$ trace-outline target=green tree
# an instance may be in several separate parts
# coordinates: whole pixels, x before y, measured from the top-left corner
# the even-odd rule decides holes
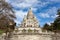
[[[48,28],[52,31],[57,32],[59,29],[60,31],[60,8],[57,12],[57,16],[58,15],[54,21],[55,22],[51,23],[50,27]]]
[[[43,30],[44,29],[48,30],[49,26],[47,23],[43,26]]]
[[[14,29],[15,23],[14,20],[16,17],[15,17],[14,11],[13,11],[12,6],[6,2],[5,0],[0,0],[0,29],[1,29],[3,30],[6,31],[6,32],[9,31],[9,30]],[[5,30],[4,29],[5,29]]]
[[[53,30],[60,30],[60,8],[57,13],[58,16],[56,18],[53,24],[54,25],[53,28],[54,26]]]
[[[57,12],[57,16],[58,15],[54,21],[54,23],[49,27],[51,27],[53,32],[55,32],[56,40],[57,40],[57,33],[59,33],[60,31],[60,8]]]

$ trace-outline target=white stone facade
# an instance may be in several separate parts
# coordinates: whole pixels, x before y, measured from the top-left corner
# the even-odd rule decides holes
[[[11,40],[52,40],[52,36],[54,33],[49,31],[48,33],[45,29],[43,33],[42,28],[40,28],[39,24],[36,18],[33,14],[31,10],[30,9],[27,15],[28,16],[25,16],[19,28],[16,28],[13,34],[13,38],[12,36]]]

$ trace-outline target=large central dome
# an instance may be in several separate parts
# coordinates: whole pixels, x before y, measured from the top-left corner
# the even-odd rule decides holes
[[[29,9],[27,16],[25,16],[20,26],[21,27],[39,27],[39,26],[38,22],[31,9],[30,7],[30,11]]]

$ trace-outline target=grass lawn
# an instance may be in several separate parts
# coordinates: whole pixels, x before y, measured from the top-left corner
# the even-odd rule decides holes
[[[5,32],[2,30],[0,30],[0,35],[3,33]]]

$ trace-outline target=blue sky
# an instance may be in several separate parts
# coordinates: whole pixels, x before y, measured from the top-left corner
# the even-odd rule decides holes
[[[30,7],[31,7],[34,14],[39,22],[40,26],[42,26],[46,23],[48,23],[50,26],[50,22],[51,24],[55,19],[57,17],[56,13],[57,15],[57,11],[60,7],[60,0],[5,0],[13,6],[13,11],[14,9],[17,19],[14,21],[18,24],[20,24],[22,20],[24,17],[25,14],[26,16]]]

